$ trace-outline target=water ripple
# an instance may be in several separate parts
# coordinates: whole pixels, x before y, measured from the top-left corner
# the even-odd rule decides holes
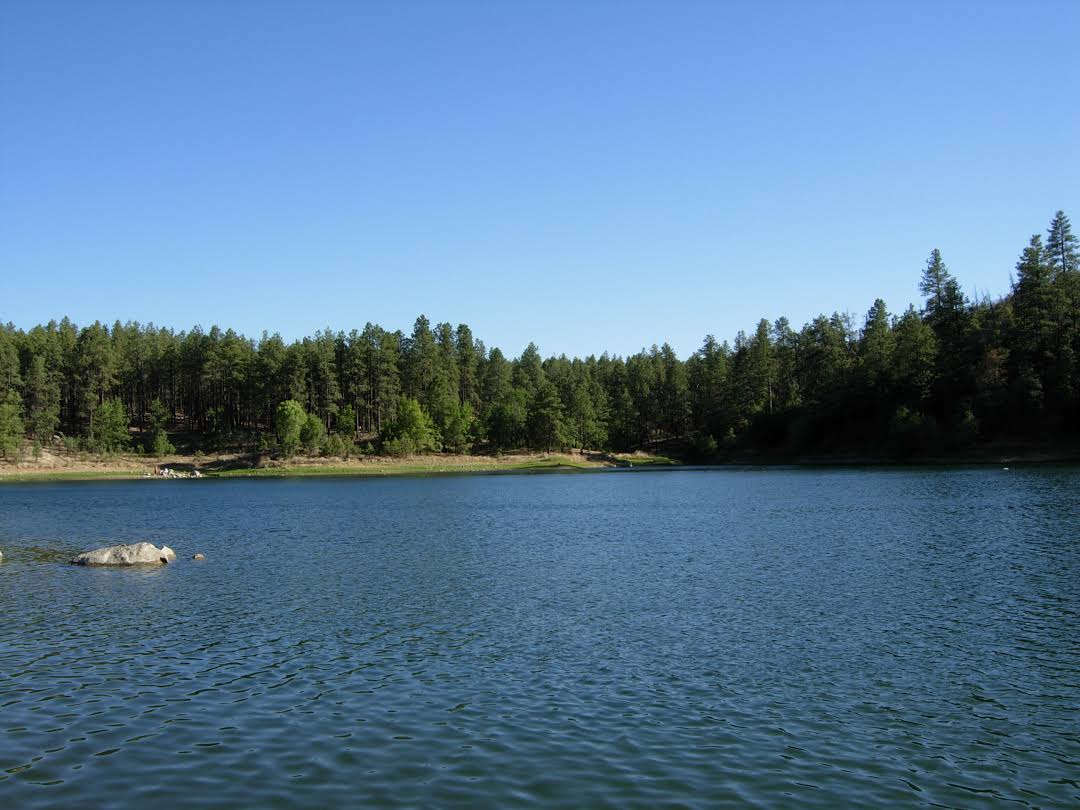
[[[194,487],[161,482],[0,487],[0,735],[0,799],[8,806],[461,806],[626,807],[807,806],[1076,807],[1080,793],[1080,470],[1046,468],[1003,477],[989,470],[694,472],[612,475],[347,481],[232,481]],[[103,540],[149,539],[209,558],[148,571],[72,568],[67,558]]]

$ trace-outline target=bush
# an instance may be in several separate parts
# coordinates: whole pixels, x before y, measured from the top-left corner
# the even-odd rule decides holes
[[[176,448],[169,440],[163,429],[155,432],[151,443],[150,452],[156,456],[163,456],[170,455],[176,452]]]
[[[334,432],[351,439],[355,435],[357,418],[355,409],[351,405],[347,405],[336,414],[334,422]]]
[[[96,451],[110,453],[115,453],[130,448],[130,437],[128,427],[128,419],[125,408],[119,399],[112,399],[105,402],[98,410],[95,415],[91,431],[91,447]]]
[[[696,431],[692,436],[692,445],[691,447],[694,458],[698,460],[707,460],[715,457],[718,451],[718,445],[715,439],[710,434],[700,431]]]
[[[331,434],[323,440],[321,448],[321,455],[328,457],[336,457],[346,459],[351,455],[354,449],[352,442],[347,439],[344,435],[338,434]]]
[[[325,436],[325,428],[320,418],[313,414],[307,416],[300,432],[300,441],[307,452],[312,453],[317,452]]]
[[[971,409],[966,409],[962,415],[957,425],[955,432],[955,439],[958,444],[962,446],[970,445],[976,442],[979,436],[979,424],[977,419]]]
[[[938,429],[935,419],[901,405],[894,413],[889,424],[889,446],[893,455],[903,457],[933,449],[937,445]]]
[[[406,437],[400,437],[384,442],[384,451],[387,455],[395,457],[403,457],[416,454],[417,450],[415,444]]]
[[[441,444],[433,421],[416,400],[407,398],[399,401],[396,419],[385,430],[382,437],[385,451],[390,455],[403,456],[427,452],[436,452],[441,449]]]
[[[277,406],[274,416],[274,427],[283,454],[287,457],[295,454],[301,445],[301,432],[307,421],[307,416],[300,404],[294,400],[285,400]]]

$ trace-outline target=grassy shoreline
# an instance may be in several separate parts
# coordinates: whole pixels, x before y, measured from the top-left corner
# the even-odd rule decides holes
[[[494,458],[478,461],[471,457],[464,461],[452,455],[436,461],[417,462],[406,459],[368,459],[359,463],[325,462],[286,463],[255,467],[239,467],[203,471],[201,481],[217,478],[282,478],[385,477],[397,475],[445,475],[589,472],[618,469],[649,470],[702,470],[790,468],[875,468],[994,467],[1012,464],[1034,465],[1080,463],[1075,455],[995,458],[977,457],[950,458],[940,457],[899,460],[858,457],[843,458],[761,459],[737,459],[701,464],[689,464],[662,456],[621,458],[613,462],[590,461],[558,454],[506,461]],[[38,469],[16,468],[0,469],[0,485],[13,484],[91,481],[167,481],[171,479],[152,474],[151,464],[137,469],[121,467],[99,467],[95,469]]]
[[[189,456],[172,456],[158,459],[136,456],[123,456],[113,459],[91,458],[50,459],[47,463],[26,462],[16,465],[0,465],[0,484],[42,481],[117,480],[169,480],[157,474],[158,469],[167,467],[180,473],[180,478],[188,478],[191,471],[198,469],[203,480],[218,478],[360,477],[374,476],[591,471],[621,467],[664,467],[678,465],[677,461],[666,456],[637,454],[616,455],[572,453],[526,454],[505,457],[487,456],[430,456],[410,458],[369,457],[353,460],[303,458],[255,462],[243,457],[220,457],[197,460]]]
[[[287,460],[229,454],[207,457],[173,455],[160,458],[132,455],[107,458],[81,455],[55,456],[14,464],[0,464],[0,487],[5,483],[123,480],[168,480],[155,473],[165,466],[178,472],[183,479],[198,469],[203,479],[222,478],[375,477],[402,475],[506,474],[538,472],[584,472],[618,468],[651,469],[797,467],[817,468],[870,467],[874,468],[1060,464],[1080,463],[1080,454],[1073,448],[1029,448],[1003,446],[950,456],[927,456],[899,459],[851,455],[786,457],[781,455],[734,456],[691,465],[670,456],[643,453],[621,454],[575,452],[561,453],[525,453],[502,456],[440,455],[399,458],[369,456],[350,460],[299,457]]]

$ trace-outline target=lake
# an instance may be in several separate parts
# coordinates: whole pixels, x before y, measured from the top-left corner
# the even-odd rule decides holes
[[[423,807],[1080,806],[1080,467],[945,469],[710,470],[374,479],[147,481],[0,485],[0,804],[5,807]],[[65,561],[81,549],[146,539],[175,548],[179,562],[153,570],[76,568]]]

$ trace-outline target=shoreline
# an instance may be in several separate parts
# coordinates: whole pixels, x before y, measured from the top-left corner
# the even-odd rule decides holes
[[[399,458],[369,457],[348,460],[302,457],[286,460],[263,459],[253,464],[249,457],[225,454],[202,458],[175,455],[158,459],[128,454],[116,457],[50,457],[44,460],[0,465],[0,483],[131,480],[195,480],[192,471],[199,470],[199,480],[249,478],[322,478],[458,475],[660,470],[698,470],[800,468],[853,468],[984,467],[988,466],[1078,464],[1080,457],[1075,451],[1053,452],[1001,448],[1001,452],[893,459],[872,456],[740,457],[696,464],[661,455],[586,453],[542,453],[499,456],[446,455]],[[163,477],[157,471],[167,467],[177,474]]]
[[[625,467],[658,468],[675,466],[678,462],[665,456],[634,454],[573,453],[522,453],[503,456],[481,456],[459,455],[405,457],[367,457],[346,460],[299,457],[287,460],[271,459],[254,460],[248,456],[225,454],[213,457],[173,456],[157,458],[133,455],[123,455],[111,458],[98,456],[64,457],[51,455],[43,460],[0,465],[0,484],[44,481],[113,480],[190,480],[197,469],[200,479],[326,477],[383,477],[399,475],[483,474],[592,471]],[[175,475],[163,476],[158,472],[166,467]]]

